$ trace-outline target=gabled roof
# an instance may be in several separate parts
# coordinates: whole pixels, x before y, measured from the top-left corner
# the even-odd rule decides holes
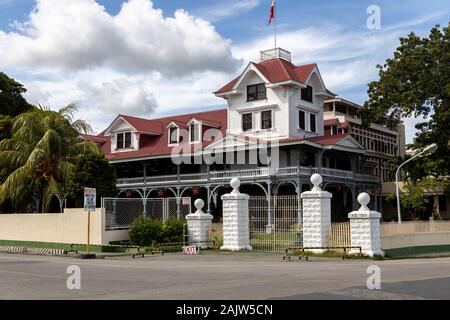
[[[251,62],[250,64],[254,66],[270,83],[277,83],[292,80],[301,83],[305,83],[309,78],[313,71],[318,66],[315,64],[309,64],[298,66],[296,66],[290,62],[279,58],[268,60],[259,63]],[[240,79],[243,74],[231,81],[220,89],[214,93],[216,94],[222,94],[231,91]]]
[[[338,118],[332,118],[330,119],[324,120],[324,127],[330,127],[332,125],[336,125],[340,128],[348,128],[348,122],[340,122]]]
[[[148,120],[131,116],[123,115],[119,115],[123,119],[139,132],[142,133],[146,133],[158,135],[162,135],[163,127],[161,122],[157,120]]]
[[[221,135],[225,137],[227,126],[227,109],[221,109],[209,111],[186,114],[148,120],[139,118],[121,115],[122,119],[127,122],[139,132],[143,131],[147,132],[155,128],[155,123],[163,128],[160,135],[147,135],[141,136],[139,149],[134,151],[119,152],[111,153],[111,137],[103,135],[107,130],[97,136],[92,136],[84,135],[85,139],[96,142],[101,144],[102,149],[107,159],[114,161],[142,158],[157,156],[170,156],[174,148],[168,145],[169,133],[167,128],[172,122],[185,129],[187,128],[187,123],[193,118],[200,120],[204,125],[217,127],[220,131]],[[201,143],[189,144],[187,138],[184,143],[187,143],[192,150],[199,151],[215,141],[204,141]]]

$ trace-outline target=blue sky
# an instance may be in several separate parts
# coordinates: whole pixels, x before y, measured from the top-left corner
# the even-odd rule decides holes
[[[257,60],[259,50],[271,48],[273,41],[273,29],[267,26],[268,13],[271,0],[96,0],[5,0],[0,0],[0,70],[21,81],[29,90],[26,97],[29,101],[57,108],[73,101],[80,105],[80,117],[91,121],[94,128],[99,132],[118,112],[147,117],[209,109],[223,106],[223,101],[213,96],[211,92],[235,77],[249,60]],[[366,99],[367,83],[377,77],[376,64],[384,62],[398,45],[398,37],[413,31],[425,37],[434,24],[448,25],[450,18],[450,4],[448,0],[371,1],[355,0],[325,1],[279,0],[277,14],[280,46],[292,52],[295,63],[317,62],[328,88],[341,96],[360,103]],[[367,7],[377,4],[381,10],[381,30],[367,29]],[[407,122],[409,142],[413,136],[413,125],[418,121],[410,118]]]

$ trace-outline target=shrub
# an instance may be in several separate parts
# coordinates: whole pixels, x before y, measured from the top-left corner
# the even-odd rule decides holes
[[[162,242],[165,243],[183,242],[184,241],[183,236],[183,232],[185,221],[183,220],[179,220],[175,218],[171,218],[165,222],[162,227]]]
[[[151,246],[161,241],[162,229],[162,222],[159,220],[154,220],[147,218],[144,214],[134,220],[130,227],[129,232],[129,237],[132,244],[142,246]]]
[[[183,238],[184,220],[179,220],[175,218],[171,218],[164,223],[160,220],[151,219],[143,215],[134,220],[129,229],[129,235],[130,241],[133,245],[146,246],[153,246],[158,243],[166,243],[183,242]]]

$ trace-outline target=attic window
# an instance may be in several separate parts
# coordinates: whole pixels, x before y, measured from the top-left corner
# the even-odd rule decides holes
[[[131,132],[127,132],[123,133],[118,133],[116,137],[116,149],[120,150],[121,149],[127,149],[132,148],[132,145]]]
[[[332,130],[331,134],[333,135],[337,135],[338,133],[338,129],[337,125],[332,125],[331,130]]]
[[[301,91],[301,99],[305,101],[311,102],[312,104],[313,100],[313,88],[310,86],[305,87],[307,88],[302,88]]]
[[[266,88],[265,83],[263,83],[259,84],[251,85],[247,86],[247,101],[251,101],[262,100],[266,99]]]
[[[171,126],[169,129],[169,144],[178,144],[179,142],[178,129],[179,128],[175,126]]]
[[[199,142],[201,141],[200,134],[200,124],[195,122],[190,125],[190,142]]]

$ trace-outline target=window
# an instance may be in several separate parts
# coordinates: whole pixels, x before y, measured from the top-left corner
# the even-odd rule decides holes
[[[311,113],[310,116],[310,130],[311,132],[315,132],[315,133],[317,132],[316,121],[316,115]]]
[[[301,91],[301,99],[305,101],[311,102],[312,104],[313,100],[313,88],[310,86],[305,87],[307,88],[302,88]]]
[[[301,110],[299,110],[299,127],[300,129],[305,130],[305,112]]]
[[[175,144],[179,143],[178,138],[178,128],[175,126],[171,126],[169,130],[169,144]]]
[[[259,84],[247,86],[247,101],[263,100],[266,99],[266,88],[264,83],[260,84]]]
[[[117,143],[116,149],[125,149],[132,148],[132,139],[131,132],[128,132],[124,133],[118,133],[116,137],[117,137],[117,140],[116,145]]]
[[[261,112],[261,129],[272,129],[272,112],[270,109],[269,111],[265,111]]]
[[[247,113],[242,115],[242,128],[244,132],[247,131],[252,130],[253,128],[253,117],[252,113]]]
[[[332,125],[331,129],[332,127],[332,135],[337,135],[338,133],[338,127],[336,125]]]
[[[200,137],[200,125],[197,123],[192,123],[190,126],[190,142],[198,142],[201,140]]]

